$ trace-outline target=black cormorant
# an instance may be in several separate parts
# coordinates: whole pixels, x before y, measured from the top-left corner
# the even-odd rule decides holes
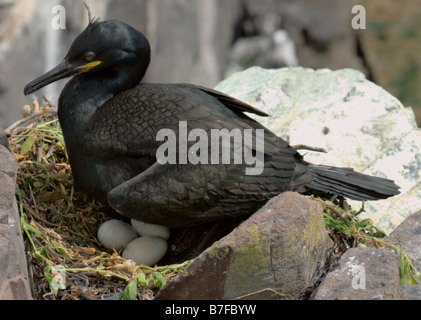
[[[150,46],[144,35],[123,22],[91,20],[86,29],[75,39],[63,61],[49,72],[29,83],[23,91],[27,95],[59,79],[74,76],[66,85],[59,98],[58,114],[63,133],[76,187],[124,216],[146,222],[174,227],[187,227],[228,218],[251,215],[271,198],[287,190],[306,191],[318,191],[359,200],[371,200],[382,199],[399,194],[398,187],[393,181],[356,173],[352,169],[308,164],[293,147],[244,113],[249,112],[262,116],[267,115],[249,105],[215,90],[188,84],[159,84],[141,83],[150,62]],[[189,130],[200,129],[210,135],[211,129],[239,129],[243,132],[247,129],[264,129],[264,171],[256,176],[245,174],[246,163],[196,164],[189,163],[163,164],[158,163],[156,157],[157,150],[164,141],[157,141],[157,134],[160,129],[169,129],[178,134],[181,121],[186,121]]]

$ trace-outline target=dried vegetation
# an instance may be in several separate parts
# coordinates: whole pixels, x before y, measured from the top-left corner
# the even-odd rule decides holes
[[[117,251],[109,252],[98,242],[96,235],[99,225],[109,218],[100,211],[100,204],[73,189],[71,169],[67,159],[64,141],[56,114],[56,108],[47,101],[41,109],[34,100],[33,109],[26,105],[24,110],[31,111],[29,116],[8,128],[6,132],[9,136],[10,147],[18,163],[18,174],[16,192],[17,203],[20,211],[22,229],[26,235],[25,242],[28,255],[30,276],[32,283],[33,295],[35,299],[152,299],[155,293],[168,281],[181,272],[189,262],[175,265],[156,267],[136,266],[133,262],[122,259]]]

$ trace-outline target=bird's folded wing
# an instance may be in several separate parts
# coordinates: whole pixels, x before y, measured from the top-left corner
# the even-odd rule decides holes
[[[202,129],[209,133],[211,129],[247,129],[264,128],[253,120],[244,115],[244,118],[237,116],[244,111],[265,115],[256,109],[233,98],[213,90],[191,85],[174,85],[142,84],[131,90],[125,91],[115,96],[97,109],[81,136],[84,152],[100,159],[105,159],[117,156],[142,157],[155,155],[157,149],[163,142],[157,140],[157,133],[162,129],[172,130],[178,136],[180,121],[186,121],[189,131],[193,129]]]
[[[237,111],[246,112],[252,113],[263,117],[268,117],[269,115],[262,111],[248,104],[221,92],[216,90],[200,86],[196,86],[196,87],[205,92],[215,97],[226,106],[229,108]]]
[[[132,179],[116,187],[108,193],[108,202],[115,210],[124,214],[125,216],[147,222],[172,226],[186,226],[185,223],[190,220],[192,224],[199,224],[195,220],[200,219],[200,223],[215,220],[215,212],[207,217],[205,213],[212,208],[217,208],[221,199],[227,198],[230,189],[239,184],[239,180],[244,178],[240,175],[233,175],[227,176],[228,170],[222,165],[195,166],[190,164],[180,165],[163,165],[156,163]]]
[[[117,211],[131,218],[151,223],[166,225],[172,227],[184,227],[196,225],[220,219],[238,217],[256,210],[270,198],[290,188],[290,182],[293,168],[293,164],[290,157],[284,157],[275,163],[268,163],[266,169],[261,175],[249,176],[244,174],[245,166],[232,164],[222,164],[194,165],[189,163],[185,164],[167,164],[163,165],[156,163],[138,175],[113,189],[108,194],[108,203]]]

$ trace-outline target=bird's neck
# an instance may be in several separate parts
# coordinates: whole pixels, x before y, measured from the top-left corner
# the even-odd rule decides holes
[[[143,77],[144,73],[133,66],[129,66],[119,65],[118,69],[109,68],[101,72],[89,74],[81,74],[70,80],[63,90],[59,100],[58,115],[65,136],[72,136],[77,140],[75,133],[83,132],[85,127],[89,124],[90,119],[97,109],[119,92],[133,88],[140,82]]]
[[[93,78],[89,79],[82,76],[76,76],[67,83],[60,96],[58,107],[58,115],[64,136],[74,136],[74,133],[82,132],[88,123],[90,119],[98,107],[111,98],[113,94],[107,91],[106,87],[102,86]]]

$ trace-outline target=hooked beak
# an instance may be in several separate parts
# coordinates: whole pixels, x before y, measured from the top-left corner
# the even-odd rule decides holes
[[[24,94],[27,95],[32,93],[58,80],[86,72],[102,63],[101,61],[93,61],[88,63],[82,64],[79,62],[74,62],[70,63],[65,59],[58,65],[43,75],[30,82],[25,86],[24,90]]]

